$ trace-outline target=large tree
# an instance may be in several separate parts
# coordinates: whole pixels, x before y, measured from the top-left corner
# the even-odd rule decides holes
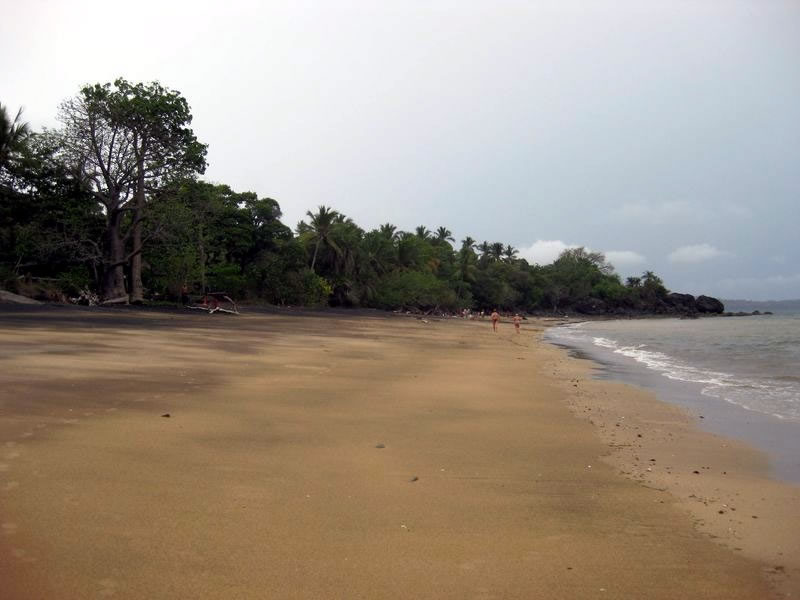
[[[142,299],[141,272],[142,222],[145,217],[146,198],[171,178],[204,171],[205,146],[199,143],[189,127],[191,116],[186,100],[178,93],[167,89],[157,83],[132,85],[121,78],[112,84],[97,84],[83,87],[78,94],[61,105],[59,117],[64,126],[60,134],[62,144],[68,159],[102,205],[107,220],[104,241],[104,275],[100,293],[108,300],[128,299],[123,269],[130,265],[131,279],[130,299],[137,301]]]
[[[135,197],[131,235],[132,243],[130,270],[131,274],[130,291],[130,301],[137,302],[143,301],[142,270],[143,222],[146,217],[147,198],[162,188],[168,181],[189,177],[205,171],[206,146],[198,142],[190,126],[192,118],[188,103],[179,92],[166,88],[157,82],[132,84],[123,79],[117,79],[109,98],[115,115],[132,134],[136,171]]]

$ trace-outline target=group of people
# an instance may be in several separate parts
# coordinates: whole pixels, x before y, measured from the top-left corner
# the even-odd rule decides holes
[[[491,313],[490,318],[492,322],[493,331],[497,333],[497,326],[500,319],[500,315],[495,308]],[[520,327],[522,319],[518,313],[515,313],[512,319],[512,323],[513,323],[517,334],[521,333],[520,332]]]

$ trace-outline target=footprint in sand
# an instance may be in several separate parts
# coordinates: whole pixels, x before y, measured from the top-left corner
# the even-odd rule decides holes
[[[6,491],[10,491],[20,486],[18,481],[9,481],[3,486],[3,490]]]
[[[16,446],[17,444],[17,442],[13,441],[8,441],[4,443],[7,448],[12,448]]]
[[[16,451],[12,451],[5,454],[4,458],[8,460],[20,457],[20,453]]]

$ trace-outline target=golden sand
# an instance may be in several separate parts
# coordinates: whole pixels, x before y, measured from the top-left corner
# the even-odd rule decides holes
[[[542,323],[526,323],[520,336],[507,323],[494,335],[488,322],[422,321],[407,317],[166,314],[61,310],[28,319],[19,311],[0,320],[0,599],[411,598],[675,599],[682,598],[758,599],[800,593],[800,489],[765,479],[763,458],[749,448],[697,431],[687,415],[631,387],[588,379],[590,367],[541,342]]]

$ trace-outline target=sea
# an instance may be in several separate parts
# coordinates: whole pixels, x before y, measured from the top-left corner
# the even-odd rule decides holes
[[[787,311],[766,315],[688,319],[664,318],[588,321],[551,328],[545,334],[545,340],[568,349],[576,356],[593,360],[598,366],[596,377],[618,380],[654,391],[661,400],[680,405],[697,417],[699,426],[714,433],[741,440],[767,454],[774,478],[800,483],[800,311]],[[726,310],[737,311],[736,307],[726,306]]]

